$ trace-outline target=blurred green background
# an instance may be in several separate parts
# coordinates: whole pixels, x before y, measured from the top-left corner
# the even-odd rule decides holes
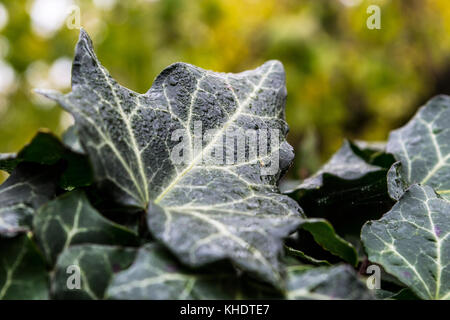
[[[38,128],[46,127],[59,134],[72,123],[71,117],[54,104],[31,92],[36,87],[69,91],[71,61],[79,30],[67,28],[67,18],[74,5],[80,8],[81,24],[92,36],[98,57],[120,83],[138,92],[146,92],[156,75],[166,66],[177,61],[188,62],[213,71],[237,72],[256,67],[269,59],[279,59],[286,67],[288,92],[287,119],[291,129],[289,140],[296,150],[296,164],[291,174],[296,178],[303,178],[314,170],[340,146],[344,137],[355,139],[385,140],[390,130],[404,124],[421,104],[437,93],[450,93],[450,0],[444,0],[236,0],[145,0],[127,1],[105,0],[0,0],[0,153],[17,151],[30,140]],[[367,7],[373,3],[381,7],[381,30],[370,30],[366,27]]]

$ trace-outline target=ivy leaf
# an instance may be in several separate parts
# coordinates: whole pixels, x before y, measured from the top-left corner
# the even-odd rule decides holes
[[[65,250],[59,257],[55,268],[55,272],[51,282],[51,295],[53,299],[78,300],[96,300],[105,298],[105,292],[114,274],[128,268],[132,263],[136,254],[136,250],[132,248],[126,248],[89,244],[84,245],[76,245]],[[75,279],[68,279],[71,275],[75,276],[78,269],[79,270],[80,280],[80,288],[70,288],[67,284],[76,285]]]
[[[367,288],[364,283],[359,280],[354,270],[349,265],[337,265],[330,267],[305,268],[304,266],[292,266],[288,267],[287,291],[286,295],[288,299],[295,300],[369,300],[374,299],[373,295]]]
[[[402,282],[409,287],[422,299],[450,299],[450,242],[448,238],[450,231],[450,202],[440,198],[429,186],[412,185],[390,211],[377,221],[369,221],[362,230],[362,239],[369,257],[370,261],[380,264],[389,273],[395,276]]]
[[[77,244],[89,243],[121,245],[138,245],[137,235],[123,227],[108,220],[99,214],[90,204],[88,200],[82,191],[75,191],[65,194],[50,202],[43,206],[36,214],[33,221],[35,234],[38,241],[48,262],[53,266],[59,254],[72,245]]]
[[[387,151],[395,156],[397,160],[401,162],[402,176],[405,181],[410,185],[417,183],[423,185],[427,185],[431,187],[444,198],[450,199],[450,126],[448,125],[450,120],[450,96],[440,95],[430,100],[426,105],[422,107],[410,122],[400,129],[393,131],[390,135],[387,147]]]
[[[48,299],[48,276],[44,260],[31,240],[30,240],[26,234],[12,239],[2,239],[0,242],[0,300],[37,300]]]
[[[20,162],[30,162],[42,164],[47,165],[54,165],[63,157],[64,149],[58,138],[49,132],[45,130],[40,130],[34,137],[31,142],[27,145],[19,152],[17,157]]]
[[[90,186],[92,183],[93,179],[91,167],[85,155],[80,154],[72,152],[68,152],[64,154],[65,169],[60,178],[59,183],[60,187],[65,190],[70,191],[78,188]]]
[[[35,210],[55,196],[57,185],[57,180],[59,168],[54,166],[46,166],[30,163],[20,163],[15,169],[6,181],[0,187],[0,237],[13,237],[20,233],[28,232],[32,222],[32,215]]]
[[[161,73],[147,93],[139,94],[121,86],[111,77],[95,56],[91,41],[85,31],[81,31],[72,70],[72,92],[66,95],[47,91],[39,92],[57,101],[74,116],[76,128],[83,148],[89,155],[98,182],[119,204],[148,209],[148,223],[150,231],[185,263],[194,267],[222,259],[231,259],[239,268],[255,272],[267,281],[279,283],[279,256],[282,249],[281,239],[296,229],[301,220],[301,210],[295,202],[278,192],[278,181],[293,159],[292,147],[284,140],[289,128],[284,120],[284,107],[286,95],[285,76],[281,62],[271,61],[254,70],[236,74],[215,73],[184,63],[172,64]],[[232,155],[239,160],[230,164],[212,164],[207,159],[220,148],[226,135],[233,130],[278,130],[279,146],[266,154],[242,160],[234,148]],[[173,160],[172,150],[181,143],[172,137],[175,130],[184,132],[186,161],[179,163]],[[263,175],[262,171],[277,161],[279,166],[272,175]],[[196,145],[196,139],[210,130],[215,130],[206,141]],[[196,127],[199,121],[202,128],[198,134]],[[270,134],[270,140],[278,138],[275,134]],[[245,155],[253,154],[246,148]]]
[[[51,133],[41,129],[28,144],[17,154],[8,154],[0,155],[0,169],[10,172],[20,163],[25,162],[37,163],[44,165],[55,165],[59,163],[64,163],[64,169],[61,174],[59,185],[66,190],[71,190],[75,188],[87,186],[92,183],[92,175],[91,168],[87,159],[83,154],[73,151],[71,147],[65,147],[57,137]]]
[[[0,170],[3,170],[9,173],[12,173],[19,163],[26,162],[35,163],[45,165],[56,165],[61,159],[63,157],[64,149],[57,137],[45,130],[40,130],[27,145],[23,147],[19,153],[0,154]]]
[[[110,299],[156,300],[213,299],[268,298],[281,297],[263,285],[257,286],[256,282],[248,282],[227,271],[216,270],[214,273],[194,272],[180,265],[161,245],[149,244],[139,250],[136,260],[130,268],[115,275],[108,289],[106,296]]]
[[[342,238],[336,233],[332,225],[327,221],[323,219],[307,219],[302,223],[300,227],[305,230],[311,233],[317,243],[323,247],[326,250],[350,263],[355,266],[357,265],[358,261],[358,256],[356,250],[353,245]]]
[[[6,154],[0,155],[0,169],[11,173],[18,164],[22,162],[29,162],[47,165],[54,165],[62,158],[64,150],[63,147],[56,136],[45,130],[40,130],[33,138],[30,143],[23,147],[19,153]]]
[[[326,174],[335,176],[343,180],[357,180],[372,172],[376,172],[382,170],[386,170],[385,164],[388,169],[393,162],[388,160],[384,161],[375,160],[380,158],[380,154],[384,156],[384,152],[380,151],[380,146],[378,145],[373,146],[365,142],[360,142],[356,143],[346,140],[342,146],[320,170],[316,174],[302,182],[302,184],[295,189],[303,190],[314,189],[318,189],[324,186]]]
[[[304,210],[308,217],[326,218],[342,234],[359,234],[362,226],[368,219],[378,218],[391,207],[393,203],[388,194],[387,188],[386,175],[394,160],[390,155],[386,154],[382,145],[345,141],[339,151],[313,176],[305,180],[299,185],[284,192],[296,200]]]
[[[419,298],[408,288],[403,288],[398,292],[394,294],[390,297],[389,298],[393,300],[419,300]]]

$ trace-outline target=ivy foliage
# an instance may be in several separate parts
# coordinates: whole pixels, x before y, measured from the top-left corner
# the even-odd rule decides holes
[[[285,141],[288,129],[284,113],[286,95],[284,67],[277,61],[270,61],[255,69],[237,74],[215,73],[181,62],[165,68],[145,94],[138,94],[118,84],[96,58],[90,37],[81,29],[72,70],[72,92],[65,94],[42,90],[38,91],[56,101],[75,117],[75,125],[64,134],[62,141],[49,132],[40,132],[19,153],[0,155],[0,168],[12,174],[0,188],[0,299],[226,299],[253,298],[297,299],[366,299],[403,297],[405,291],[424,299],[449,299],[449,204],[447,194],[450,165],[449,97],[438,97],[422,108],[410,123],[392,134],[387,145],[348,141],[319,172],[288,192],[281,193],[278,186],[294,157],[292,147]],[[277,148],[270,147],[261,157],[244,148],[245,159],[239,158],[239,148],[231,148],[234,163],[211,162],[232,129],[237,130],[266,130],[279,141]],[[367,260],[380,265],[386,273],[382,282],[393,291],[376,294],[367,288],[363,274]],[[176,162],[171,152],[180,143],[171,136],[177,129],[186,139],[183,162]],[[196,146],[198,122],[213,133]],[[275,159],[279,165],[270,175],[264,173]]]

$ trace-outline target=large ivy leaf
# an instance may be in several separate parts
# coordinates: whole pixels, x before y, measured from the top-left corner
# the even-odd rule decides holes
[[[288,299],[303,300],[370,300],[374,299],[373,295],[367,288],[363,282],[359,280],[356,273],[350,266],[344,265],[338,265],[330,267],[306,268],[303,266],[292,266],[288,267],[287,291],[286,295]]]
[[[239,278],[228,270],[215,270],[215,272],[195,272],[182,266],[160,245],[150,244],[139,250],[136,260],[130,268],[115,275],[107,291],[106,296],[111,299],[141,299],[157,300],[174,299],[178,300],[189,299],[216,299],[269,298],[280,297],[280,295],[265,286]]]
[[[278,257],[282,247],[281,239],[293,231],[301,221],[301,210],[294,201],[278,193],[278,180],[293,158],[292,147],[284,140],[289,128],[283,118],[286,93],[284,69],[278,61],[271,61],[254,70],[236,74],[215,73],[184,63],[176,63],[165,69],[156,79],[150,90],[144,94],[138,94],[119,85],[100,63],[95,55],[88,35],[82,29],[76,51],[72,72],[72,92],[66,95],[45,91],[39,92],[57,101],[75,117],[77,131],[83,148],[90,156],[98,182],[104,190],[108,190],[119,203],[148,209],[149,230],[185,263],[196,266],[229,257],[238,267],[255,272],[268,281],[278,282],[280,278]],[[220,165],[206,160],[220,148],[227,133],[239,129],[279,130],[279,148],[271,148],[266,156],[250,157],[251,152],[246,149],[245,154],[250,158]],[[177,128],[184,133],[186,162],[178,163],[171,156],[173,148],[181,143],[171,136]],[[279,159],[279,168],[271,175],[263,175],[261,171],[267,168]],[[201,145],[195,143],[198,135],[215,130]],[[202,128],[197,132],[197,125],[200,120]],[[269,140],[278,138],[272,133]],[[238,153],[233,147],[233,156]]]
[[[440,198],[429,186],[412,185],[389,212],[384,215],[380,220],[367,222],[362,231],[362,238],[370,261],[381,264],[387,272],[395,276],[406,285],[410,287],[418,296],[424,299],[450,299],[450,242],[448,238],[450,234],[450,202]]]
[[[58,168],[53,166],[46,166],[30,163],[20,163],[15,169],[6,181],[0,187],[0,237],[12,237],[29,230],[32,222],[32,215],[35,210],[55,196],[57,186]]]
[[[370,143],[345,141],[343,145],[321,169],[313,176],[305,180],[299,185],[283,192],[296,199],[308,217],[319,217],[326,218],[342,234],[359,234],[362,226],[368,219],[378,218],[391,207],[393,203],[388,194],[387,189],[386,175],[394,160],[391,156],[385,153],[383,145]]]
[[[105,298],[105,292],[114,274],[128,268],[132,263],[136,254],[136,250],[132,248],[124,248],[109,246],[87,244],[85,245],[76,245],[67,249],[59,256],[51,282],[51,297],[54,299],[96,300]],[[79,289],[68,286],[68,283],[74,286],[75,280],[69,277],[76,276],[79,269],[80,281],[80,287]]]
[[[41,207],[34,217],[34,231],[37,239],[48,261],[52,264],[56,261],[58,255],[71,245],[87,243],[125,245],[138,245],[137,235],[123,227],[108,220],[99,214],[90,204],[88,200],[82,191],[74,191],[65,194]]]
[[[12,239],[2,239],[0,242],[0,300],[13,300],[48,299],[48,275],[46,269],[45,263],[42,257],[38,252],[33,242],[29,239],[27,235],[23,235]]]
[[[401,174],[403,179],[410,185],[417,183],[430,186],[444,198],[450,199],[450,128],[449,124],[450,118],[450,96],[441,95],[430,100],[426,105],[422,107],[411,121],[403,127],[391,133],[389,139],[387,146],[387,151],[393,154],[401,163]]]

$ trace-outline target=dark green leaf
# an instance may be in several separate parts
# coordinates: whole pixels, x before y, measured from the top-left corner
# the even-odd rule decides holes
[[[20,161],[31,162],[48,165],[52,165],[57,163],[63,156],[64,152],[64,148],[58,138],[51,133],[46,131],[39,131],[28,145],[25,146],[18,154],[18,158]]]
[[[26,234],[12,239],[2,239],[0,242],[0,300],[15,300],[48,299],[48,277],[44,260],[37,250],[33,243]]]
[[[386,152],[386,142],[370,142],[357,140],[350,143],[351,148],[353,152],[367,163],[380,167],[385,168],[389,168],[395,160],[392,155]]]
[[[327,221],[323,219],[307,219],[302,223],[300,227],[306,230],[311,233],[317,243],[323,247],[326,250],[341,258],[355,266],[357,265],[358,261],[358,256],[356,251],[353,245],[340,237],[341,236],[337,235],[332,225]]]
[[[203,272],[194,272],[182,266],[164,249],[160,245],[150,244],[139,250],[136,260],[130,268],[115,275],[107,292],[107,297],[111,299],[149,299],[153,300],[172,299],[214,299],[266,298],[280,297],[265,286],[249,282],[239,278],[230,272],[217,270],[213,273]]]
[[[47,165],[54,165],[63,157],[64,149],[56,136],[44,130],[40,130],[33,138],[30,143],[23,147],[23,149],[17,154],[6,154],[0,155],[0,170],[4,170],[11,173],[18,164],[22,162],[29,162]]]
[[[55,196],[59,168],[52,166],[46,166],[30,163],[22,163],[17,166],[5,183],[0,186],[0,237],[12,237],[29,230],[32,222],[32,215],[35,210]]]
[[[39,131],[29,144],[24,147],[18,154],[0,155],[0,170],[11,172],[19,163],[26,162],[36,163],[46,165],[54,165],[62,161],[65,168],[62,173],[60,179],[59,184],[63,189],[70,190],[79,187],[89,186],[92,182],[92,174],[90,164],[85,156],[70,149],[62,144],[56,136],[49,132],[45,131]]]
[[[91,205],[82,191],[73,191],[62,196],[46,204],[36,213],[33,223],[36,237],[48,261],[52,264],[56,261],[58,255],[71,245],[89,243],[119,245],[138,245],[137,235],[123,227],[119,225],[109,221],[98,213]]]
[[[278,181],[293,159],[292,147],[284,140],[289,128],[283,118],[286,94],[285,75],[281,62],[271,61],[254,70],[236,74],[215,73],[184,63],[176,63],[165,69],[156,79],[150,90],[144,94],[139,94],[121,86],[111,77],[95,56],[91,41],[82,29],[76,51],[72,72],[72,92],[66,95],[47,91],[40,92],[57,101],[75,117],[75,124],[82,146],[89,155],[99,184],[119,204],[147,208],[149,230],[187,265],[196,266],[227,258],[243,269],[255,272],[268,281],[279,282],[279,257],[282,247],[282,239],[294,230],[301,221],[301,210],[295,202],[278,192]],[[265,156],[254,157],[231,164],[217,164],[206,161],[216,149],[222,147],[223,139],[231,130],[278,130],[279,147],[271,149]],[[175,130],[181,130],[185,138],[186,161],[179,163],[173,160],[172,150],[181,142],[172,136]],[[279,168],[271,175],[265,175],[261,172],[273,163],[272,159],[279,160]],[[196,139],[210,129],[217,130],[202,144],[196,145]],[[195,133],[198,121],[202,126],[200,133]],[[238,153],[233,148],[233,157]]]
[[[39,131],[34,137],[31,142],[24,147],[18,154],[14,153],[8,154],[0,154],[0,169],[11,173],[18,164],[22,162],[30,162],[47,165],[54,165],[61,159],[63,152],[63,148],[57,137],[50,133],[45,131]]]
[[[59,184],[63,189],[70,191],[76,188],[84,187],[88,186],[92,184],[93,178],[91,167],[88,160],[84,155],[72,152],[66,152],[64,156],[65,165],[65,169],[62,174],[60,179]]]
[[[409,185],[402,174],[402,165],[400,161],[394,163],[388,172],[387,176],[388,184],[388,192],[392,199],[398,201],[407,189],[408,189]]]
[[[450,118],[450,96],[441,95],[430,100],[426,105],[422,107],[411,121],[403,127],[391,133],[387,146],[387,151],[395,156],[397,160],[401,161],[401,168],[402,178],[410,185],[417,183],[430,186],[444,198],[450,199],[450,128],[449,124]]]
[[[129,267],[135,258],[136,250],[131,248],[122,248],[110,246],[94,245],[76,245],[65,250],[59,257],[55,269],[51,287],[51,298],[58,299],[95,300],[100,299],[104,299],[105,292],[114,274]],[[76,275],[76,270],[80,270],[80,290],[69,285],[75,285],[75,280],[69,277]]]
[[[407,288],[403,288],[397,292],[393,292],[381,289],[375,290],[375,295],[377,299],[382,300],[417,300],[419,299],[411,290]]]
[[[450,202],[439,197],[430,187],[413,185],[395,205],[392,209],[379,220],[367,222],[362,231],[362,238],[370,261],[380,264],[389,273],[395,276],[423,299],[450,299],[450,241],[448,237],[450,233]]]
[[[386,174],[394,161],[391,156],[385,154],[382,150],[382,146],[359,142],[356,144],[346,140],[341,148],[317,173],[294,188],[285,192],[298,201],[308,217],[327,218],[340,234],[359,234],[363,224],[370,219],[378,218],[391,207],[393,203],[388,194],[387,189]]]

